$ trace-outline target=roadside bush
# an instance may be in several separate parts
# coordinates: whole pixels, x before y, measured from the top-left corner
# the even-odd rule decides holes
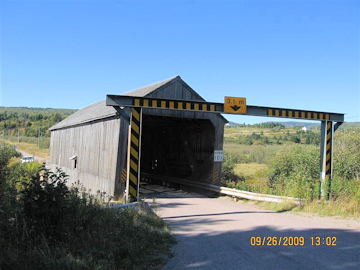
[[[269,151],[265,151],[265,148],[260,146],[259,146],[255,148],[251,152],[249,156],[249,160],[252,162],[258,163],[261,164],[265,164],[267,161],[269,157]]]
[[[360,207],[360,180],[356,179],[346,179],[336,176],[335,176],[331,184],[331,196],[333,200],[336,200],[340,198],[345,199],[356,199],[358,202]]]
[[[356,178],[358,181],[360,177],[360,128],[354,130],[350,130],[343,132],[339,131],[335,134],[334,147],[334,171],[341,177],[348,179],[352,179]]]
[[[33,176],[37,174],[42,167],[44,165],[40,163],[35,161],[36,162],[29,162],[23,163],[17,158],[14,157],[9,160],[8,167],[8,181],[15,187],[17,191],[21,191],[27,183],[29,183],[33,177]]]
[[[0,142],[0,184],[4,184],[7,179],[7,178],[9,171],[7,165],[9,161],[12,157],[19,157],[21,156],[14,148],[7,144]]]
[[[54,173],[43,170],[32,176],[28,182],[23,182],[23,188],[18,190],[14,188],[9,192],[0,194],[7,202],[0,205],[0,269],[144,269],[156,267],[162,260],[159,254],[169,254],[169,248],[174,242],[162,220],[153,214],[128,209],[124,210],[106,209],[102,208],[101,202],[94,197],[86,194],[79,196],[78,188],[70,188],[66,185],[67,177],[60,169]]]
[[[303,198],[313,198],[317,196],[316,191],[316,184],[319,177],[320,159],[318,149],[315,147],[310,147],[294,146],[289,148],[279,151],[273,159],[269,163],[269,188],[273,194],[293,196]]]
[[[235,164],[239,163],[238,160],[239,160],[239,156],[235,154],[225,152],[224,155],[224,160],[222,164],[221,184],[226,186],[228,182],[236,182],[240,181],[245,179],[234,172]]]

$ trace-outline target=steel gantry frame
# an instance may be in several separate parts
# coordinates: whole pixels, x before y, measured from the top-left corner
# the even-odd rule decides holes
[[[106,105],[114,107],[130,124],[130,133],[128,145],[127,180],[127,198],[129,194],[135,199],[139,199],[140,169],[141,140],[142,112],[142,108],[192,111],[195,112],[218,113],[225,114],[230,113],[224,111],[224,103],[219,103],[200,101],[173,99],[151,98],[117,95],[107,95],[106,100]],[[320,169],[320,197],[328,199],[331,191],[331,181],[333,177],[333,145],[334,133],[344,121],[344,114],[325,112],[280,108],[257,106],[246,105],[246,113],[240,114],[242,115],[285,118],[321,121]],[[131,117],[126,114],[121,108],[131,106]],[[328,178],[328,188],[324,189]],[[327,189],[327,194],[324,193]]]

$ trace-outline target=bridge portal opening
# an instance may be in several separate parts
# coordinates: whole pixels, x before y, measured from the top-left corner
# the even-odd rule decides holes
[[[185,179],[197,182],[208,182],[213,172],[213,159],[215,135],[215,128],[209,119],[198,119],[171,117],[158,116],[143,114],[141,149],[141,176],[142,180],[147,180],[151,179],[160,181],[173,180]]]

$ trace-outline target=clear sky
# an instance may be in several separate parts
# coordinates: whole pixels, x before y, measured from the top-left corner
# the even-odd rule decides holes
[[[106,94],[119,94],[178,75],[208,101],[223,102],[225,96],[246,97],[249,105],[291,108],[346,113],[345,121],[360,121],[360,0],[301,0],[193,1],[168,0],[160,1],[128,1],[116,0],[89,1],[85,0],[57,1],[42,1],[0,0],[1,66],[1,89],[0,106],[69,108],[80,109],[105,98]],[[253,123],[277,119],[225,115],[230,121]]]

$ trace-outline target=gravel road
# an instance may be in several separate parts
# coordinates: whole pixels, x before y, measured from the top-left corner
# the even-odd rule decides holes
[[[154,211],[168,223],[178,243],[173,248],[174,256],[163,269],[360,269],[360,221],[356,219],[347,219],[328,217],[320,217],[314,214],[278,212],[263,210],[251,203],[237,202],[227,197],[209,198],[194,194],[161,188],[160,193],[151,193],[158,187],[146,186],[146,191],[142,191],[148,203],[154,207]],[[286,239],[303,237],[304,245],[283,246],[285,244],[267,246],[267,240],[263,243],[264,236],[279,240],[282,236],[282,242]],[[326,246],[326,237],[336,238],[336,246]],[[260,237],[261,241],[259,246],[251,245],[251,237]],[[320,246],[312,245],[311,237],[320,237]],[[158,198],[150,199],[154,196]]]
[[[37,161],[41,163],[45,162],[47,165],[48,161],[46,158],[43,158],[38,156],[34,156],[35,161]],[[20,153],[24,156],[33,156],[33,154],[28,153],[19,149],[16,149],[16,151]]]

